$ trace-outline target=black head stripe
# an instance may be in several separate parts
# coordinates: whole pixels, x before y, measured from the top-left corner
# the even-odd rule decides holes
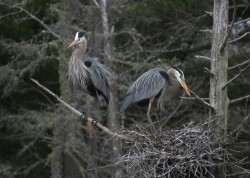
[[[84,36],[84,33],[82,32],[78,32],[78,38],[80,38]]]
[[[173,66],[171,67],[175,69],[181,74],[179,75],[184,76],[184,73],[182,72],[183,71],[178,68]]]

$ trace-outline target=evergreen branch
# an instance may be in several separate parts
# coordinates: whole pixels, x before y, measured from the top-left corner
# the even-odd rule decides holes
[[[85,118],[83,114],[64,101],[54,93],[47,88],[41,84],[36,80],[32,78],[29,79],[37,85],[37,86],[41,88],[45,91],[51,95],[55,98],[56,98],[58,102],[59,102],[69,109],[72,112],[78,116],[82,119],[84,119],[84,121],[89,122],[96,126],[96,127],[100,129],[109,135],[110,135],[117,138],[129,141],[133,140],[125,135],[122,135],[112,131],[108,128],[103,125],[95,120],[89,117],[87,118]]]
[[[36,21],[41,25],[51,34],[58,39],[61,39],[61,37],[57,34],[51,30],[52,29],[41,20],[35,16],[27,10],[21,7],[16,5],[12,5],[3,3],[0,3],[2,5],[9,6],[7,7],[14,8],[19,9],[19,10],[24,12],[25,13],[31,18]]]

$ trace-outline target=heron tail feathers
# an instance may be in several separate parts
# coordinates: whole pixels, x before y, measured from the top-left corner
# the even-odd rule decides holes
[[[133,98],[135,98],[131,95],[130,95],[126,96],[126,97],[123,101],[119,108],[120,113],[121,112],[123,112],[127,109],[126,108],[130,106],[133,101]]]

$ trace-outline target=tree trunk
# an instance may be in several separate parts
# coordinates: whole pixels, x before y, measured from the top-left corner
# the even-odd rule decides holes
[[[228,29],[228,0],[214,0],[213,21],[212,49],[211,50],[211,71],[214,75],[210,80],[210,93],[209,100],[210,98],[210,103],[214,108],[214,112],[211,112],[211,116],[214,115],[219,119],[218,132],[223,136],[227,135],[228,108],[229,101],[227,93],[227,88],[222,87],[227,83],[228,77],[228,45],[227,41]],[[223,168],[218,168],[216,177],[225,177],[224,174]],[[226,137],[223,137],[224,142]]]
[[[100,0],[100,5],[101,17],[102,21],[103,33],[104,51],[105,59],[108,63],[111,69],[115,69],[115,67],[112,62],[112,44],[111,35],[109,29],[108,19],[106,7],[107,6],[106,1],[107,0]],[[109,106],[108,122],[108,126],[111,130],[115,131],[119,129],[120,128],[120,124],[117,115],[118,112],[116,103],[118,103],[118,89],[117,84],[118,83],[113,80],[111,84],[111,96]],[[112,155],[111,157],[115,158],[119,158],[121,150],[120,145],[120,141],[118,140],[112,140],[111,143]],[[113,177],[117,178],[122,177],[122,173],[121,169],[117,168],[113,173],[112,177]]]

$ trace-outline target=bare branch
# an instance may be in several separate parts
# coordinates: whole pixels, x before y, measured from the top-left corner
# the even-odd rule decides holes
[[[237,7],[236,9],[236,4],[235,0],[233,0],[234,6],[234,8],[232,20],[230,26],[228,30],[227,36],[226,36],[222,45],[220,48],[220,53],[222,53],[224,49],[228,42],[228,40],[230,36],[232,29],[234,25],[236,13]]]
[[[211,33],[212,33],[212,30],[210,29],[203,29],[205,30],[200,30],[200,32]]]
[[[197,101],[198,101],[205,106],[213,110],[214,110],[214,107],[212,106],[201,98],[193,92],[194,91],[189,90],[191,94],[192,93],[195,97]]]
[[[27,10],[19,6],[15,5],[11,5],[3,3],[0,3],[0,4],[10,7],[10,8],[14,8],[19,9],[19,10],[24,12],[34,20],[36,21],[41,25],[51,34],[58,39],[61,39],[61,37],[50,29],[45,23],[35,16]]]
[[[243,20],[242,20],[235,23],[234,24],[235,27],[237,25],[243,23],[247,21],[250,21],[250,18],[248,18]]]
[[[197,100],[197,98],[195,97],[188,97],[180,96],[179,98],[187,100]],[[209,101],[209,98],[200,98],[200,99]]]
[[[205,11],[205,13],[212,17],[213,17],[213,12],[207,11]]]
[[[210,71],[206,66],[204,69],[205,73],[206,72],[211,76],[209,77],[214,77],[216,75],[214,73]]]
[[[99,123],[93,119],[89,117],[88,118],[84,118],[84,115],[82,113],[75,109],[70,105],[61,99],[55,94],[47,88],[39,83],[38,81],[32,78],[29,79],[34,82],[37,86],[41,88],[48,93],[57,99],[57,101],[61,103],[66,107],[72,112],[78,116],[82,119],[85,119],[86,122],[90,122],[91,123],[109,135],[110,135],[117,138],[126,140],[131,141],[131,139],[125,135],[122,135],[112,131],[106,127]]]
[[[229,104],[233,104],[237,102],[243,101],[249,99],[250,99],[250,95],[249,95],[239,98],[231,100],[230,100]]]
[[[236,68],[240,67],[246,64],[250,63],[250,59],[234,66],[228,68],[228,70],[232,70]]]
[[[250,65],[250,63],[248,66],[243,69],[241,69],[239,73],[230,80],[224,85],[222,89],[224,90],[228,85],[240,76],[242,72],[244,72]]]
[[[211,61],[211,58],[206,56],[196,55],[195,54],[195,58],[204,60],[209,61]]]
[[[100,7],[99,3],[95,0],[92,0],[97,7],[100,8]]]
[[[230,43],[232,43],[236,42],[240,40],[249,34],[250,34],[250,32],[247,32],[245,33],[239,37],[230,41]]]

